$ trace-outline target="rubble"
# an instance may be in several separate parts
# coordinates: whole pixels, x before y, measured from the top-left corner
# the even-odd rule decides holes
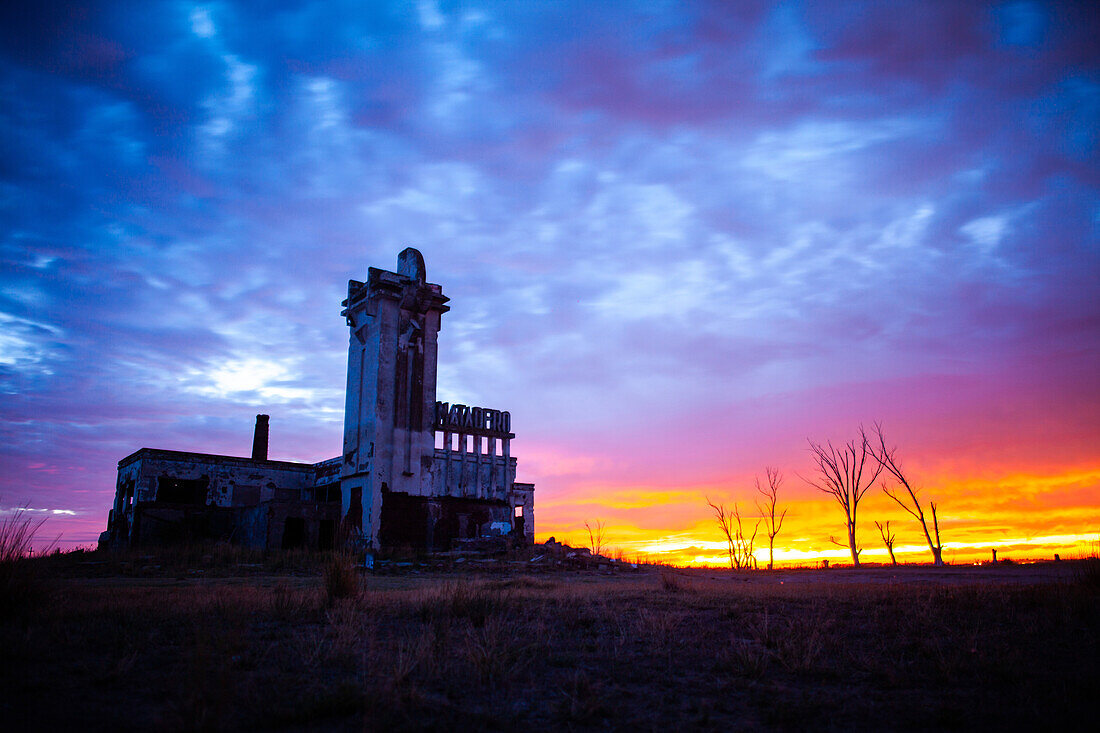
[[[371,568],[378,574],[401,574],[407,572],[433,571],[437,572],[458,571],[503,573],[516,572],[529,573],[582,572],[596,572],[606,574],[639,572],[643,569],[638,564],[600,555],[594,555],[589,548],[576,548],[557,542],[552,538],[542,545],[524,546],[509,545],[507,537],[487,537],[456,542],[456,549],[424,556],[416,559],[373,558]]]

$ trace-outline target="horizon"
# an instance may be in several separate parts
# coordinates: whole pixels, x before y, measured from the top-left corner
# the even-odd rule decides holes
[[[916,3],[900,9],[853,3],[708,4],[434,3],[337,8],[318,3],[61,4],[0,10],[0,146],[0,264],[0,513],[28,509],[47,518],[38,542],[62,532],[62,547],[92,546],[107,523],[118,460],[142,447],[248,456],[255,413],[271,414],[271,459],[318,462],[340,454],[347,348],[340,308],[348,279],[391,268],[406,245],[423,251],[428,276],[451,300],[439,335],[438,400],[511,411],[519,479],[535,483],[535,536],[587,546],[584,522],[604,521],[608,547],[667,563],[721,564],[725,545],[706,499],[755,513],[753,479],[775,466],[785,477],[778,504],[791,510],[777,543],[777,565],[849,558],[828,540],[845,532],[839,507],[804,481],[813,473],[806,441],[844,443],[879,421],[923,499],[938,501],[945,561],[1063,559],[1094,553],[1100,538],[1100,130],[1100,14],[1087,3]],[[900,562],[930,562],[919,526],[875,486],[860,506],[859,537],[867,563],[887,557],[873,522],[890,520]]]

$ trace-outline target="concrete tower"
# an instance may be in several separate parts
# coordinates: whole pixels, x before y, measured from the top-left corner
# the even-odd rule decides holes
[[[342,466],[340,476],[343,524],[353,543],[372,549],[378,546],[383,492],[398,491],[417,497],[431,494],[436,392],[437,338],[442,314],[449,310],[439,285],[427,283],[423,257],[418,250],[409,247],[399,254],[397,273],[369,267],[367,282],[350,281],[342,315],[346,317],[350,332]]]

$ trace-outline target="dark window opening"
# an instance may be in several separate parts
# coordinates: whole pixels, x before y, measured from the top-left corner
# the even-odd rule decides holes
[[[324,486],[319,486],[315,488],[316,501],[321,502],[339,502],[342,498],[341,491],[339,483],[335,483]]]
[[[168,503],[202,505],[206,504],[206,496],[209,483],[208,477],[204,476],[198,479],[182,479],[171,477],[163,476],[158,478],[158,483],[156,503]]]
[[[306,543],[306,530],[305,519],[301,517],[287,517],[284,524],[284,528],[282,540],[282,549],[295,549],[304,547]]]

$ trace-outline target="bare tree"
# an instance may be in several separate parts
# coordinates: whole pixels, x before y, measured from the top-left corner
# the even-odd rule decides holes
[[[727,541],[727,550],[731,569],[735,570],[757,568],[757,563],[754,553],[755,540],[761,520],[757,520],[750,536],[745,533],[743,520],[737,504],[734,503],[732,510],[726,508],[725,504],[715,504],[708,499],[707,503],[714,513],[717,522]]]
[[[932,519],[933,531],[929,531],[928,524],[917,493],[908,481],[896,456],[896,447],[887,448],[881,424],[875,423],[875,433],[877,447],[872,446],[873,455],[880,464],[905,490],[906,496],[901,496],[896,489],[892,490],[883,483],[882,488],[885,493],[907,512],[919,521],[933,556],[934,565],[944,565],[942,554],[943,547],[938,526],[937,507],[936,502],[930,501],[929,506]]]
[[[762,517],[768,535],[769,545],[769,553],[768,570],[772,570],[774,566],[774,540],[780,530],[787,511],[786,507],[777,517],[777,494],[783,479],[777,468],[765,467],[767,486],[762,486],[758,476],[755,482],[756,491],[764,497],[764,503],[756,502],[756,506]]]
[[[590,544],[590,548],[593,555],[600,555],[603,548],[604,538],[604,526],[601,520],[597,519],[595,523],[595,527],[590,526],[589,522],[585,521],[584,525],[588,533]]]
[[[706,500],[708,505],[713,511],[720,528],[727,542],[727,550],[731,569],[735,569],[735,545],[734,524],[732,514],[727,511],[724,504],[716,504],[712,502],[707,498]]]
[[[830,442],[823,444],[807,440],[814,460],[817,477],[812,479],[805,479],[811,486],[833,497],[844,511],[848,546],[855,567],[859,566],[859,550],[856,536],[858,503],[883,470],[882,464],[875,459],[864,429],[860,426],[859,437],[838,448]],[[843,544],[832,539],[838,545]]]
[[[895,540],[895,534],[890,531],[890,522],[888,519],[884,524],[876,521],[875,524],[879,531],[883,541],[888,551],[891,562],[895,566],[898,564],[895,557],[893,548]]]
[[[747,569],[757,569],[757,561],[754,552],[755,542],[761,521],[759,518],[753,526],[752,534],[748,535],[744,532],[742,524],[742,517],[735,501],[733,513],[737,527],[736,532],[737,548],[739,552],[740,562],[741,567]]]

